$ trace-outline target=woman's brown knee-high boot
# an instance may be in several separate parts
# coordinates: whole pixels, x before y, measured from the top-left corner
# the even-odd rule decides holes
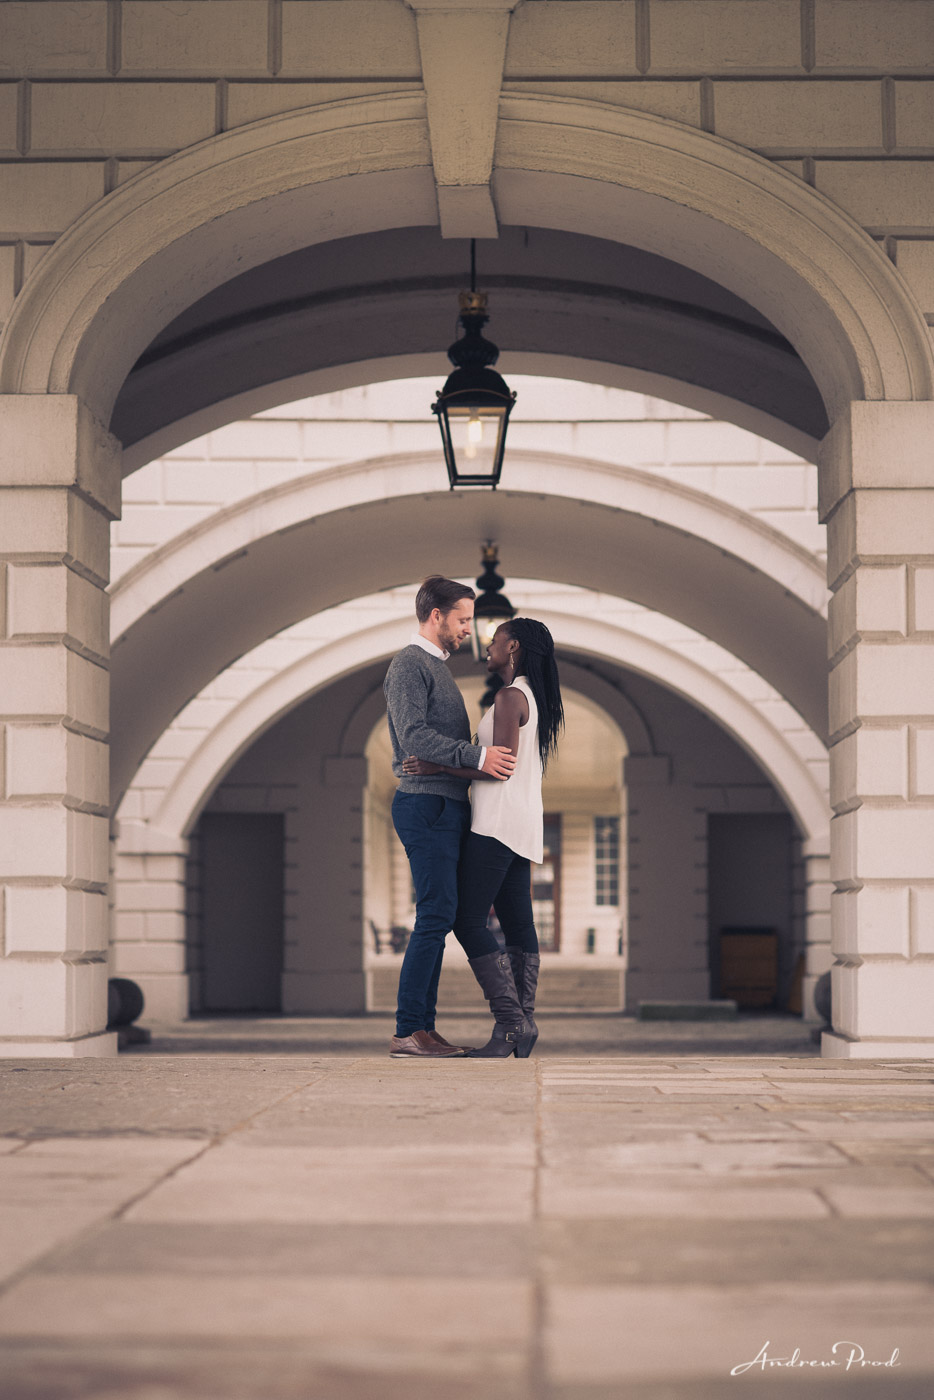
[[[514,977],[519,1003],[532,1036],[530,1051],[538,1037],[538,1028],[533,1018],[540,967],[540,953],[528,953],[514,947],[507,947]]]
[[[468,961],[490,1006],[495,1022],[492,1037],[484,1047],[466,1052],[468,1058],[505,1058],[514,1055],[519,1058],[526,1058],[531,1050],[532,1037],[519,1002],[509,956],[503,952],[494,952]]]

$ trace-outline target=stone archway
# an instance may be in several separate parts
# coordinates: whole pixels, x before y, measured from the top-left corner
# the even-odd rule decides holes
[[[201,811],[230,773],[243,810],[267,811],[285,796],[287,814],[295,803],[261,777],[264,763],[253,756],[268,733],[288,733],[303,706],[317,701],[315,733],[328,735],[323,758],[310,739],[299,743],[286,767],[321,818],[319,836],[326,830],[329,855],[317,878],[314,909],[325,908],[346,944],[340,995],[351,999],[326,1003],[306,1000],[317,993],[302,977],[290,993],[292,1009],[353,1009],[362,990],[352,982],[354,949],[359,949],[362,914],[360,882],[344,878],[348,861],[359,861],[359,849],[339,847],[339,836],[359,843],[360,787],[366,783],[366,739],[385,708],[380,683],[388,655],[405,643],[412,626],[409,615],[387,616],[377,624],[319,647],[232,704],[225,719],[217,720],[158,793],[149,775],[141,786],[151,817],[142,823],[122,814],[115,852],[127,882],[118,886],[118,908],[131,911],[142,897],[146,912],[119,916],[114,954],[117,970],[141,982],[151,1005],[163,1016],[184,1016],[188,1003],[188,980],[184,971],[186,854]],[[826,798],[807,763],[769,714],[761,712],[724,678],[713,676],[689,656],[609,622],[583,621],[578,615],[539,608],[536,613],[549,625],[558,643],[564,684],[610,716],[627,737],[627,774],[641,811],[672,782],[671,756],[657,754],[643,715],[628,696],[589,667],[592,660],[647,679],[709,717],[754,759],[757,768],[784,800],[796,823],[805,864],[824,863],[827,849]],[[639,819],[642,844],[657,862],[664,847]],[[269,749],[266,761],[281,765],[282,734]],[[307,820],[285,816],[297,822],[293,839],[305,840]],[[677,784],[666,797],[677,808],[685,799]],[[158,856],[158,874],[145,875],[147,857]],[[140,943],[139,920],[156,922]],[[342,700],[333,714],[326,697],[339,692]],[[350,695],[357,697],[348,715],[343,707]],[[304,861],[318,860],[309,846]],[[164,966],[149,965],[157,952]],[[238,762],[249,754],[246,773]],[[218,810],[230,810],[227,796]],[[657,956],[656,936],[648,944]]]
[[[871,239],[831,203],[785,172],[717,138],[655,117],[562,98],[509,93],[501,96],[493,185],[500,218],[652,247],[747,298],[792,342],[819,386],[832,425],[823,456],[822,508],[831,526],[831,581],[837,591],[831,726],[838,777],[839,1011],[830,1053],[932,1053],[926,1009],[934,992],[934,962],[930,959],[929,810],[925,789],[912,781],[911,799],[872,787],[869,752],[883,731],[904,730],[907,763],[909,719],[929,710],[927,645],[903,647],[896,676],[891,648],[925,620],[926,579],[934,551],[911,493],[930,489],[932,354],[926,325],[900,279]],[[62,236],[26,285],[0,344],[0,388],[12,488],[27,529],[12,536],[10,558],[20,573],[20,599],[46,597],[53,564],[58,588],[49,642],[27,627],[17,648],[17,673],[41,682],[42,705],[24,707],[18,679],[4,713],[21,724],[16,742],[38,743],[50,719],[92,746],[81,765],[57,747],[48,784],[14,874],[20,882],[6,948],[28,956],[4,963],[9,1009],[7,1048],[22,1053],[107,1053],[113,1044],[102,1036],[106,809],[100,776],[106,765],[106,643],[101,641],[102,545],[115,500],[117,445],[106,431],[114,401],[136,358],[162,326],[205,290],[279,252],[369,230],[436,221],[424,96],[404,93],[332,104],[239,128],[164,161],[109,195]],[[22,839],[26,790],[17,790],[3,813]],[[27,573],[39,552],[45,577]]]

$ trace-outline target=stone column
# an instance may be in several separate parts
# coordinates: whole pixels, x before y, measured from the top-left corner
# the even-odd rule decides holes
[[[817,981],[831,966],[834,960],[831,948],[831,904],[833,887],[830,878],[830,862],[823,840],[816,851],[806,844],[802,852],[803,880],[802,898],[805,934],[805,971],[802,992],[803,1017],[806,1021],[821,1022],[814,1003],[814,991]]]
[[[187,876],[188,840],[152,829],[148,824],[120,821],[116,835],[114,901],[112,920],[111,968],[114,976],[130,978],[140,986],[145,1000],[144,1019],[178,1022],[189,1015],[189,976],[187,964]]]
[[[107,1032],[107,970],[109,615],[107,594],[110,522],[120,511],[120,447],[74,396],[15,395],[0,398],[0,726],[3,731],[3,769],[0,802],[0,878],[3,906],[3,941],[0,962],[0,1054],[7,1056],[78,1056],[116,1053],[116,1036]]]
[[[705,885],[706,855],[706,814],[695,807],[693,787],[673,782],[671,755],[629,755],[623,762],[628,808],[628,955],[625,1002],[627,1010],[635,1010],[640,1000],[673,1000],[704,1001],[710,999]]]
[[[366,982],[363,964],[363,796],[367,781],[367,759],[363,754],[316,757],[309,771],[302,772],[300,763],[295,766],[301,782],[300,810],[295,819],[295,896],[287,905],[299,931],[296,942],[287,940],[283,987],[283,1012],[294,1014],[347,1015],[366,1010]]]
[[[823,1036],[823,1054],[836,1057],[934,1057],[934,403],[859,403],[835,424],[822,449],[821,508],[828,527],[828,576],[833,595],[830,616],[831,839],[833,988],[833,1030]]]

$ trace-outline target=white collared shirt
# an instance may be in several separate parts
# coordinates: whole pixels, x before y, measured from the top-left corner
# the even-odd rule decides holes
[[[415,633],[410,635],[410,644],[418,646],[437,659],[445,660],[449,659],[450,653],[440,648],[419,633]]]
[[[447,661],[450,656],[449,652],[440,648],[419,633],[410,634],[410,644],[418,646],[435,658]],[[487,754],[487,746],[481,746],[480,762],[477,768],[482,768],[485,762]]]

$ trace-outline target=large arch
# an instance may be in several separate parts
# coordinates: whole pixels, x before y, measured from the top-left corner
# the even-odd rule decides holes
[[[728,731],[762,768],[786,801],[804,840],[816,849],[826,849],[829,814],[825,795],[807,766],[781,733],[749,700],[697,663],[654,640],[603,622],[544,609],[538,613],[551,630],[562,655],[605,658],[657,681],[689,701]],[[304,699],[354,671],[390,656],[408,641],[412,621],[407,617],[360,631],[322,647],[257,687],[229,712],[226,718],[209,732],[170,785],[147,826],[159,849],[178,849],[192,828],[206,799],[250,744]],[[648,747],[644,725],[635,717],[635,737]]]
[[[115,404],[111,429],[128,450],[124,471],[145,456],[145,443],[175,445],[223,419],[226,402],[240,393],[266,407],[289,400],[279,381],[341,378],[344,384],[397,375],[438,373],[439,349],[449,339],[451,307],[464,277],[464,245],[443,239],[435,227],[417,227],[338,239],[274,259],[206,294],[163,329],[133,368]],[[730,417],[753,419],[809,458],[828,425],[817,386],[789,342],[747,303],[693,270],[633,246],[560,230],[511,226],[479,247],[483,287],[490,293],[497,343],[504,349],[503,371],[520,372],[543,360],[558,360],[552,371],[594,375],[596,382],[675,383],[675,395],[710,413],[716,400],[727,399]],[[600,371],[575,369],[580,360]]]
[[[503,350],[497,365],[508,381],[517,374],[565,379],[643,394],[705,414],[716,420],[731,423],[812,462],[817,459],[819,439],[759,405],[712,386],[612,362],[568,353]],[[285,379],[274,379],[246,390],[226,394],[123,447],[123,477],[193,440],[226,425],[305,398],[392,380],[437,376],[439,364],[437,349],[417,354],[398,354],[311,370]]]
[[[75,393],[104,424],[134,363],[163,327],[199,296],[258,264],[305,246],[381,229],[437,223],[424,96],[419,91],[337,102],[272,118],[230,131],[166,160],[122,186],[82,217],[53,247],[18,299],[0,351],[0,389],[9,393]],[[710,278],[759,310],[795,348],[820,389],[830,421],[849,401],[929,399],[934,381],[930,341],[920,312],[886,257],[859,227],[826,199],[780,168],[718,138],[664,119],[596,103],[543,95],[509,93],[502,96],[492,185],[501,222],[565,230],[653,251]]]

